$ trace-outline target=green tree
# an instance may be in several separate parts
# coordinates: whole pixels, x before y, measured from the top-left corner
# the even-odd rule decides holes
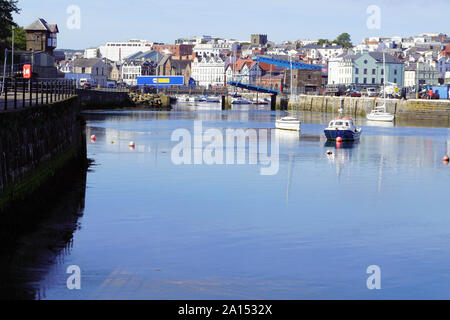
[[[331,42],[327,39],[319,39],[317,43],[317,45],[321,46],[325,44],[331,44]]]
[[[353,47],[353,45],[351,41],[351,37],[350,34],[346,33],[343,33],[339,35],[336,40],[333,41],[334,44],[341,45],[345,48],[348,49]]]
[[[5,40],[11,33],[11,26],[17,26],[12,17],[13,13],[19,13],[20,10],[17,5],[18,0],[0,0],[0,39]]]
[[[26,49],[26,31],[21,27],[16,27],[14,31],[14,46],[15,50],[25,51]],[[8,44],[11,44],[12,42],[12,36],[13,35],[9,36],[7,40]]]

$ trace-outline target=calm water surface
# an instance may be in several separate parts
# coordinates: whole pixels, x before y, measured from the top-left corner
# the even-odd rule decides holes
[[[87,175],[85,208],[69,250],[65,250],[40,279],[33,284],[42,299],[431,299],[450,299],[450,218],[448,194],[450,167],[442,163],[442,156],[449,152],[450,131],[446,125],[429,123],[418,127],[416,123],[374,124],[355,118],[364,131],[360,143],[339,146],[326,144],[322,130],[333,115],[302,113],[302,133],[275,132],[279,146],[279,169],[276,175],[261,175],[261,164],[221,165],[175,165],[171,159],[171,150],[179,142],[171,141],[172,132],[181,127],[194,134],[194,120],[202,120],[203,129],[272,129],[277,114],[264,108],[243,106],[227,112],[212,106],[200,108],[178,106],[171,112],[138,111],[91,112],[87,115],[87,137],[95,133],[97,141],[88,143],[88,157],[94,159],[96,164]],[[81,290],[68,290],[66,268],[78,264],[82,273]],[[368,290],[366,268],[371,265],[381,266],[381,290]],[[128,148],[129,141],[135,141],[135,149]]]

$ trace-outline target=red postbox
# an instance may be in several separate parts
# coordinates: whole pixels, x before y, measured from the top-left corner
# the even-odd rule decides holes
[[[31,77],[31,65],[29,64],[25,64],[23,67],[23,78],[26,79],[30,79]]]

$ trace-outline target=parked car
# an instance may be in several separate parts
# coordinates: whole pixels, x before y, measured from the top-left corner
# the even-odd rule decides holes
[[[374,88],[366,88],[364,91],[364,96],[371,97],[376,97],[377,95],[377,90]]]
[[[348,91],[347,93],[346,91],[346,96],[349,97],[361,97],[361,92],[357,91]]]

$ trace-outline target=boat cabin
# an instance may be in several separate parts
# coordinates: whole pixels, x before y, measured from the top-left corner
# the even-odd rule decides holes
[[[353,122],[352,118],[347,117],[345,118],[338,118],[331,121],[330,122],[328,126],[328,128],[332,129],[341,130],[350,130],[354,131],[356,129]]]
[[[384,106],[377,106],[379,107],[375,107],[374,111],[373,109],[374,113],[386,113],[386,107]]]

